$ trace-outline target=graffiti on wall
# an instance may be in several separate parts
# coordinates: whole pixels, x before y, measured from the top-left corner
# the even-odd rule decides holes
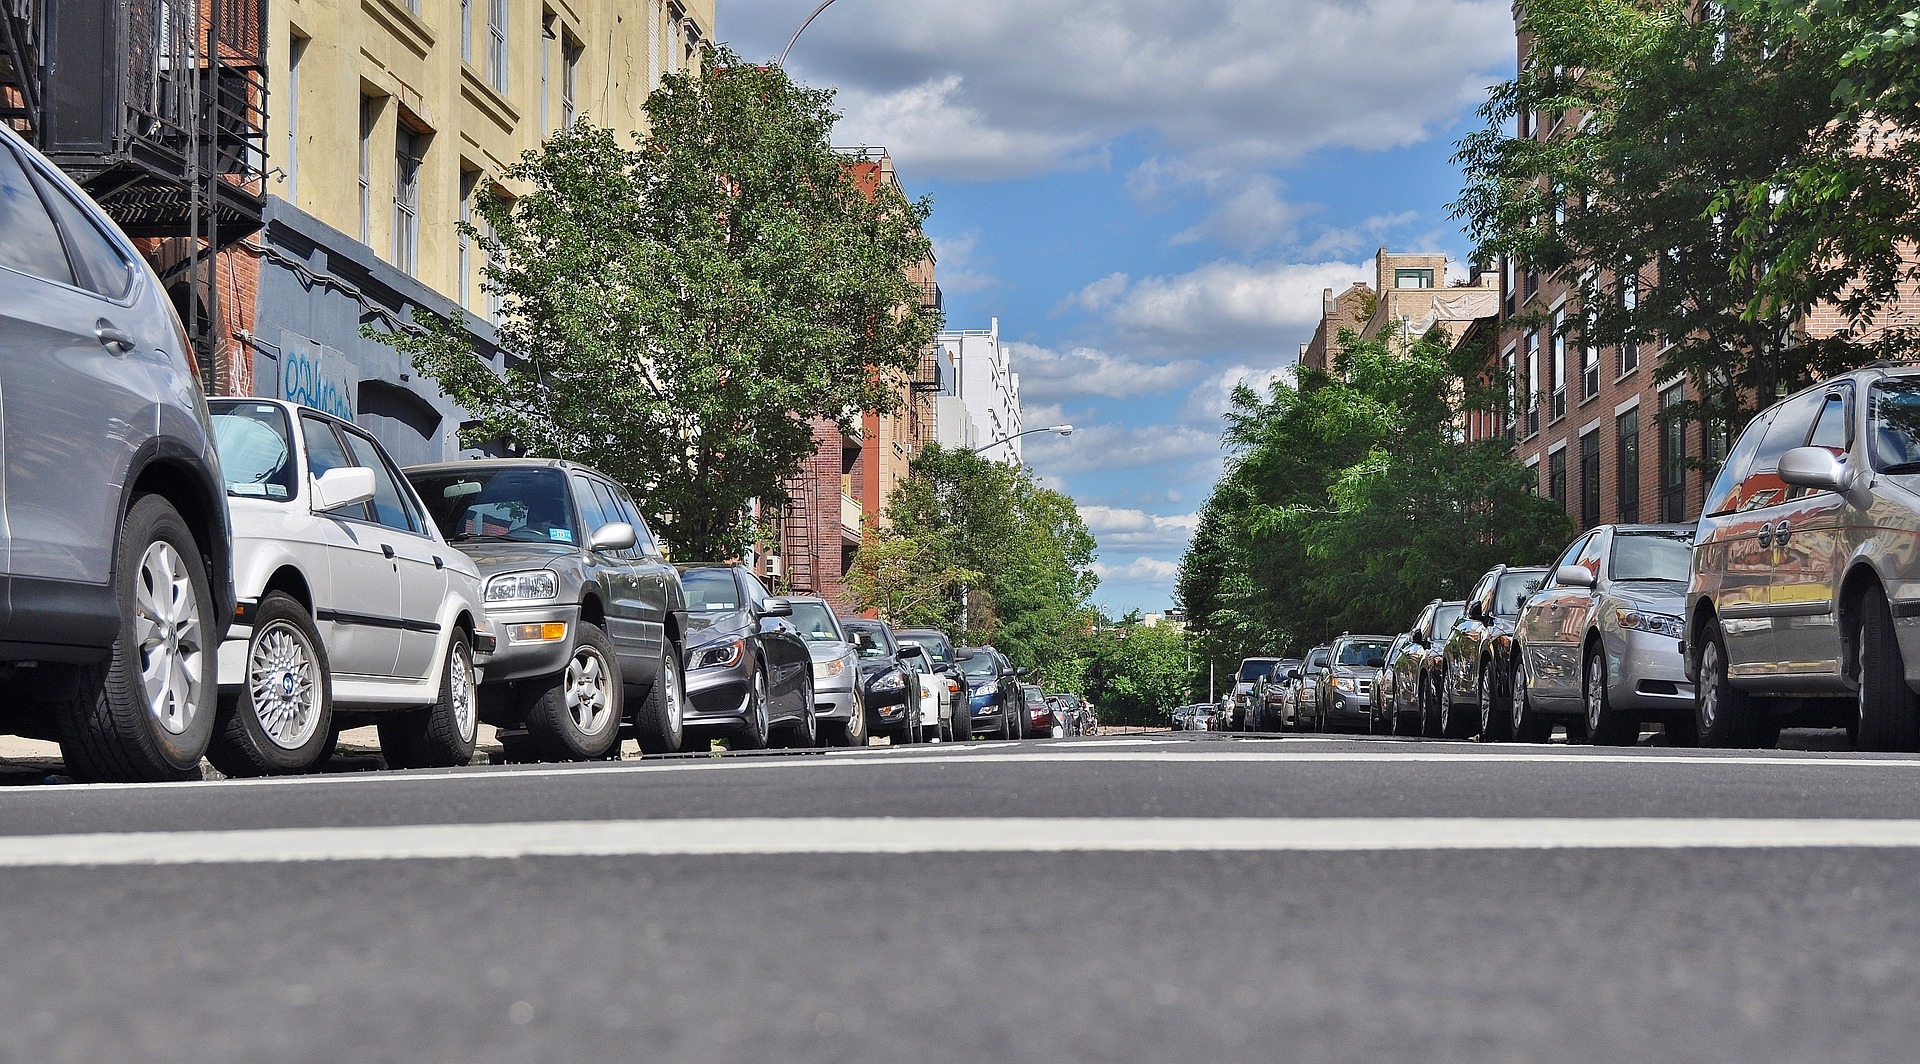
[[[351,377],[330,369],[328,362],[344,359],[328,359],[324,349],[303,350],[291,344],[284,354],[280,377],[282,398],[349,420],[354,418]]]

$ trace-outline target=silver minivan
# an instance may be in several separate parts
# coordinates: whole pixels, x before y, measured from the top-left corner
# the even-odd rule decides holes
[[[79,779],[133,781],[196,778],[216,717],[216,652],[232,617],[231,535],[212,431],[188,341],[165,291],[128,240],[80,189],[0,123],[0,584],[0,729],[60,742],[68,772]]]
[[[1915,693],[1920,687],[1920,451],[1920,369],[1874,366],[1828,380],[1776,403],[1746,426],[1704,501],[1687,595],[1686,663],[1696,684],[1695,721],[1703,746],[1770,746],[1783,724],[1846,726],[1864,750],[1920,750],[1920,722]]]

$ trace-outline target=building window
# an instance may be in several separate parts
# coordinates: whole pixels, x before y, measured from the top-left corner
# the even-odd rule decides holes
[[[1583,528],[1592,528],[1600,523],[1601,488],[1600,483],[1600,433],[1597,429],[1581,437],[1580,473],[1581,477],[1581,522]]]
[[[549,10],[543,10],[542,17],[543,32],[540,40],[539,125],[543,139],[552,129],[550,114],[551,84],[550,76],[552,43],[555,35],[553,28],[558,18]]]
[[[1526,335],[1526,364],[1525,391],[1521,398],[1521,405],[1526,415],[1526,435],[1530,437],[1538,433],[1540,427],[1539,404],[1539,342],[1538,331],[1530,329]]]
[[[497,326],[503,319],[506,302],[503,294],[483,277],[482,285],[485,295],[487,320]],[[499,265],[497,234],[490,221],[483,217],[480,227],[485,239],[487,257],[485,266],[494,267]],[[494,188],[484,193],[495,197],[494,207],[503,209],[508,207],[507,200]]]
[[[578,71],[583,50],[582,46],[562,36],[561,121],[563,127],[571,127],[577,118],[577,103]]]
[[[1516,424],[1521,397],[1520,382],[1517,376],[1516,353],[1510,346],[1503,356],[1503,367],[1505,386],[1508,392],[1504,406],[1503,427],[1505,436],[1511,441],[1515,436]]]
[[[1588,344],[1583,353],[1583,399],[1591,399],[1598,395],[1601,381],[1599,348]]]
[[[297,204],[300,153],[299,148],[300,84],[301,64],[309,38],[289,34],[288,103],[286,107],[287,141],[285,150],[286,200]]]
[[[1616,420],[1617,474],[1617,520],[1622,523],[1637,523],[1640,519],[1640,460],[1639,455],[1640,443],[1638,407],[1619,415]]]
[[[1637,308],[1638,277],[1636,272],[1629,271],[1619,279],[1620,298],[1626,332],[1618,350],[1618,375],[1623,376],[1637,369],[1639,358],[1639,346],[1635,333],[1635,312]]]
[[[487,74],[489,83],[498,91],[506,92],[508,85],[508,0],[488,0],[487,29],[488,36],[487,53]]]
[[[425,146],[425,137],[400,123],[397,130],[395,159],[393,261],[395,266],[410,275],[416,275],[418,267],[419,221],[419,171]]]
[[[1684,386],[1676,385],[1660,393],[1661,427],[1660,482],[1660,520],[1667,522],[1680,522],[1686,519],[1686,489],[1687,441],[1686,422],[1677,415],[1677,408],[1684,400]]]
[[[1434,271],[1430,269],[1412,269],[1403,268],[1395,270],[1394,285],[1396,289],[1429,289],[1434,287]]]
[[[1551,324],[1550,398],[1551,402],[1550,421],[1556,421],[1565,417],[1567,408],[1565,395],[1567,379],[1565,321],[1564,311],[1553,312]]]
[[[462,309],[472,309],[471,284],[473,272],[472,249],[473,236],[469,231],[473,224],[473,197],[478,184],[479,175],[477,171],[463,169],[460,174],[458,252],[458,299]]]
[[[471,63],[473,56],[472,46],[473,34],[473,0],[460,0],[460,18],[461,58],[464,63]]]
[[[358,183],[359,202],[360,242],[371,245],[372,136],[377,122],[378,102],[374,97],[363,96],[361,100],[360,121]]]
[[[1548,488],[1549,497],[1564,510],[1568,502],[1568,473],[1566,448],[1554,451],[1549,457]]]

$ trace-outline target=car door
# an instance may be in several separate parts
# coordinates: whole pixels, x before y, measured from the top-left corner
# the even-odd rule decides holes
[[[1442,695],[1457,704],[1477,698],[1477,673],[1480,645],[1488,625],[1493,595],[1501,569],[1495,569],[1482,577],[1468,597],[1466,610],[1450,635],[1445,650],[1446,689]]]
[[[393,532],[374,521],[371,503],[361,503],[317,513],[316,527],[326,543],[330,581],[324,592],[316,587],[316,620],[332,629],[327,643],[332,671],[356,677],[391,678],[399,658],[400,634],[404,627],[403,596]],[[298,420],[310,478],[306,495],[311,505],[312,483],[331,469],[356,465],[331,421],[305,413]]]
[[[1392,694],[1392,706],[1396,712],[1411,713],[1417,708],[1419,669],[1433,641],[1433,626],[1438,604],[1430,603],[1422,611],[1408,634],[1408,645],[1392,664],[1392,676],[1389,681]]]
[[[437,666],[443,635],[439,619],[447,596],[446,547],[430,535],[428,520],[390,458],[371,436],[354,428],[336,426],[355,464],[373,470],[376,494],[369,504],[372,519],[383,531],[383,549],[390,548],[400,587],[400,626],[397,631],[394,676],[407,681],[426,679]]]
[[[1778,461],[1786,451],[1804,444],[1824,403],[1824,392],[1806,392],[1775,406],[1743,481],[1737,509],[1739,536],[1730,547],[1729,580],[1737,580],[1747,592],[1741,610],[1733,610],[1733,595],[1722,592],[1723,631],[1727,646],[1729,676],[1774,676],[1783,671],[1777,621],[1784,615],[1798,617],[1821,606],[1787,599],[1798,589],[1780,586],[1783,551],[1776,541],[1776,526],[1784,520],[1791,531],[1794,490],[1778,477]]]
[[[656,539],[628,493],[619,484],[612,484],[614,502],[621,517],[635,529],[637,543],[626,555],[626,568],[633,578],[634,594],[630,605],[639,622],[636,632],[637,652],[643,660],[644,672],[635,674],[650,679],[665,640],[668,615],[679,608],[677,593],[678,578],[674,569],[665,559]]]
[[[570,475],[583,523],[581,544],[596,575],[603,596],[604,622],[621,664],[623,677],[631,671],[637,682],[643,676],[638,670],[653,668],[648,651],[658,643],[648,638],[633,547],[595,551],[590,544],[601,527],[627,520],[615,500],[612,486],[602,479],[577,472]]]
[[[157,424],[159,392],[145,361],[176,339],[160,331],[173,327],[162,315],[141,312],[135,301],[156,299],[112,242],[66,191],[0,141],[0,394],[6,413],[0,420],[0,464],[4,465],[6,563],[16,601],[36,581],[105,586],[109,582],[125,478],[135,452],[151,437]]]
[[[1779,674],[1839,679],[1843,651],[1835,603],[1842,569],[1848,554],[1847,526],[1855,514],[1847,496],[1839,492],[1794,488],[1773,527],[1775,566],[1770,613]],[[1820,393],[1820,407],[1805,445],[1823,447],[1845,461],[1853,443],[1854,388],[1843,380]]]
[[[1582,689],[1580,651],[1586,619],[1590,615],[1595,595],[1593,587],[1562,583],[1556,578],[1560,567],[1582,567],[1598,578],[1606,534],[1596,530],[1576,540],[1556,562],[1543,589],[1529,600],[1516,622],[1516,634],[1525,659],[1527,688],[1535,699],[1559,703],[1578,697]]]
[[[759,619],[760,637],[770,664],[770,682],[796,704],[804,702],[812,667],[811,656],[801,636],[789,618],[784,616],[764,616]],[[751,601],[758,606],[773,597],[770,591],[750,573],[742,569],[738,574]],[[919,681],[922,668],[916,667],[910,677],[910,688],[918,705],[921,688]],[[898,646],[889,633],[892,655],[898,660]]]

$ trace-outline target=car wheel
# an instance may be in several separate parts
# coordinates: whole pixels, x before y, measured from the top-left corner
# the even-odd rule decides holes
[[[114,592],[121,621],[107,662],[74,667],[59,718],[60,744],[68,773],[80,780],[132,782],[195,779],[217,722],[216,636],[208,576],[193,534],[173,506],[160,496],[147,494],[134,501],[122,523],[114,562]]]
[[[583,621],[577,625],[573,648],[565,667],[544,686],[530,688],[531,695],[522,711],[528,732],[543,761],[586,761],[600,758],[617,744],[621,717],[623,687],[615,650],[610,640],[598,626]]]
[[[850,714],[846,722],[834,722],[826,727],[825,734],[828,745],[839,747],[866,747],[870,742],[863,697],[856,689]]]
[[[1461,707],[1453,700],[1451,691],[1443,691],[1440,700],[1440,729],[1442,738],[1458,740],[1472,738],[1477,728],[1477,721],[1461,711]]]
[[[1588,738],[1593,745],[1630,746],[1637,742],[1639,733],[1639,721],[1611,708],[1607,687],[1607,669],[1601,648],[1595,644],[1588,649],[1583,670],[1584,698]]]
[[[686,737],[684,725],[686,696],[681,648],[670,639],[664,641],[655,679],[646,696],[633,713],[633,731],[641,752],[648,754],[664,754],[679,751]]]
[[[477,679],[467,635],[457,627],[450,636],[442,669],[439,698],[423,709],[380,713],[378,727],[383,755],[391,768],[455,767],[472,763],[477,739]]]
[[[1480,711],[1480,737],[1483,742],[1505,742],[1511,739],[1511,714],[1498,704],[1495,695],[1492,662],[1487,662],[1482,668],[1478,692]]]
[[[222,773],[233,778],[299,773],[312,770],[330,751],[333,732],[329,665],[319,633],[307,610],[294,598],[277,591],[266,594],[257,606],[247,650],[247,672],[238,695],[221,701],[219,722],[207,752],[208,760]]]
[[[786,749],[813,749],[819,745],[820,729],[810,692],[801,720],[788,725],[781,734],[779,745]]]
[[[1524,659],[1516,661],[1512,675],[1510,700],[1513,737],[1515,741],[1525,743],[1547,743],[1551,738],[1553,726],[1551,721],[1543,717],[1532,708],[1524,671]]]
[[[1894,631],[1890,612],[1884,593],[1877,586],[1869,589],[1860,604],[1860,621],[1855,631],[1854,645],[1858,693],[1857,704],[1856,745],[1863,751],[1912,751],[1920,747],[1920,718],[1916,718],[1915,697],[1906,682],[1903,658]]]
[[[746,720],[735,729],[729,740],[729,749],[734,751],[766,749],[769,743],[770,731],[766,675],[757,664],[751,678],[749,689]]]
[[[1717,624],[1709,622],[1701,643],[1696,671],[1695,725],[1700,745],[1707,747],[1752,747],[1758,743],[1757,710],[1750,695],[1733,687],[1728,680],[1728,661],[1723,637]]]

